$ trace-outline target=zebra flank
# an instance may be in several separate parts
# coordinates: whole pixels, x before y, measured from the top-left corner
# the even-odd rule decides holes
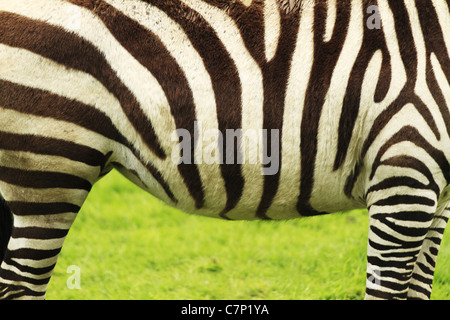
[[[280,220],[367,208],[370,224],[367,257],[366,299],[430,299],[438,249],[450,214],[450,49],[450,0],[129,0],[0,0],[0,299],[43,299],[66,236],[93,185],[114,168],[152,195],[185,212],[229,220]]]

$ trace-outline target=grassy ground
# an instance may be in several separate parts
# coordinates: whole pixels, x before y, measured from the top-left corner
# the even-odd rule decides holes
[[[365,211],[279,222],[228,222],[184,214],[168,207],[131,184],[114,172],[107,176],[95,186],[67,238],[48,290],[47,299],[259,299],[360,299],[364,297],[368,219]],[[432,299],[450,299],[450,240],[447,233],[438,262]],[[71,275],[66,269],[74,265],[81,269],[81,289],[68,289],[67,281]]]

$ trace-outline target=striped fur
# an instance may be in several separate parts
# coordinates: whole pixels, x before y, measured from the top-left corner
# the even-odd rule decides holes
[[[1,196],[0,239],[5,247],[0,272],[0,296],[7,298],[43,298],[66,235],[93,184],[115,167],[147,192],[186,212],[226,219],[286,219],[368,207],[370,222],[366,298],[430,298],[437,253],[450,212],[447,188],[450,181],[450,27],[450,0],[168,0],[0,0],[0,190]],[[188,152],[195,162],[178,164],[172,157],[180,147],[177,130],[187,131],[194,140]],[[270,154],[280,161],[276,174],[264,175],[260,171],[269,164],[236,161],[240,156]],[[251,142],[225,134],[227,129],[245,132],[267,129],[267,141],[260,134]],[[209,163],[198,161],[207,150],[216,161]],[[369,27],[369,20],[379,18],[380,28]],[[200,141],[205,133],[214,143]]]

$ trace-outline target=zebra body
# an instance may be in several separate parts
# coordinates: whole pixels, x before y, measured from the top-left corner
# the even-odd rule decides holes
[[[190,213],[233,220],[286,219],[368,207],[370,222],[366,296],[370,298],[429,298],[437,252],[449,216],[447,187],[450,180],[450,36],[449,0],[308,0],[255,0],[251,1],[183,0],[165,1],[153,0],[0,0],[0,192],[3,198],[3,241],[6,248],[0,271],[0,295],[6,298],[42,297],[66,235],[93,184],[115,167],[133,182],[170,205]],[[181,163],[181,131],[192,139],[188,153],[192,163]],[[369,19],[380,19],[379,27],[368,27]],[[241,130],[243,136],[226,135],[227,130]],[[270,174],[262,174],[269,165],[276,169]],[[273,161],[263,164],[264,155]],[[252,154],[257,161],[249,161]]]

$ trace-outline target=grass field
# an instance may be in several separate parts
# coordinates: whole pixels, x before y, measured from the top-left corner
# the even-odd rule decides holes
[[[48,290],[47,299],[213,299],[282,299],[286,300],[311,299],[360,299],[364,298],[368,219],[365,211],[278,222],[229,222],[184,214],[168,207],[131,184],[114,171],[96,184],[67,238]],[[450,240],[447,232],[438,260],[432,299],[450,299]],[[80,289],[69,289],[66,282],[72,274],[66,272],[70,266],[77,266],[80,271]]]

